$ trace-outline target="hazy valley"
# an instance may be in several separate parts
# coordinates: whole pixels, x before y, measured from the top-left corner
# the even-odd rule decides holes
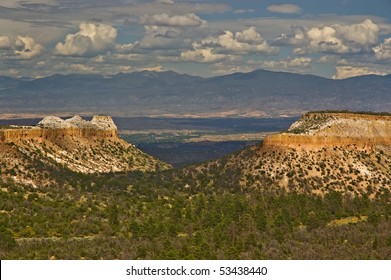
[[[377,76],[373,75],[357,77],[341,80],[326,79],[318,76],[257,70],[249,73],[238,73],[208,78],[179,74],[172,71],[162,72],[147,71],[130,73],[121,73],[110,76],[71,74],[73,75],[56,75],[38,79],[22,78],[0,77],[0,107],[2,115],[31,114],[42,116],[49,114],[62,115],[78,115],[108,114],[117,116],[182,117],[220,118],[231,117],[268,117],[297,116],[309,110],[324,110],[389,111],[391,98],[388,92],[391,87],[391,76]]]

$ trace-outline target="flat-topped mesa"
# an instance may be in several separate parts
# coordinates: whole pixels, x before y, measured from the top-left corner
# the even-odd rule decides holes
[[[264,140],[264,148],[277,147],[305,148],[307,149],[338,146],[347,146],[352,145],[362,149],[370,149],[377,145],[391,145],[391,115],[385,114],[355,113],[346,113],[338,112],[334,113],[328,112],[317,112],[304,114],[301,119],[296,122],[289,128],[287,132],[268,136]]]
[[[64,119],[48,115],[35,126],[9,126],[0,128],[0,165],[4,167],[0,168],[0,179],[4,177],[25,184],[33,183],[33,185],[51,184],[52,178],[48,178],[39,170],[35,170],[38,162],[45,166],[50,166],[56,169],[65,167],[75,172],[90,173],[124,172],[137,171],[152,171],[168,169],[169,165],[143,152],[131,144],[118,137],[117,128],[110,116],[94,116],[90,122],[78,116]],[[24,166],[20,170],[15,166]]]
[[[37,126],[21,127],[15,126],[0,130],[0,142],[15,142],[24,140],[39,139],[50,139],[50,140],[76,137],[81,138],[117,138],[118,136],[117,128],[110,116],[94,116],[91,121],[87,121],[79,116],[75,116],[66,120],[53,116],[47,116],[38,123]]]
[[[73,117],[65,120],[58,117],[50,116],[46,117],[37,124],[38,127],[45,128],[90,128],[100,130],[118,130],[112,119],[112,117],[108,116],[102,116],[94,115],[91,121],[87,121],[77,115]]]

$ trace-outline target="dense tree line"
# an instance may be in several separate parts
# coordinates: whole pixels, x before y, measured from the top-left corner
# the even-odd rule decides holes
[[[81,259],[302,259],[391,259],[391,194],[386,191],[372,199],[365,196],[348,196],[332,191],[322,197],[314,195],[293,192],[277,194],[273,192],[224,187],[224,181],[218,182],[216,174],[214,183],[198,174],[200,184],[195,187],[188,185],[194,174],[178,171],[169,171],[146,174],[139,172],[128,174],[88,175],[78,174],[65,170],[50,170],[50,176],[56,177],[57,185],[37,188],[16,185],[10,182],[1,182],[0,203],[0,258],[5,259]]]

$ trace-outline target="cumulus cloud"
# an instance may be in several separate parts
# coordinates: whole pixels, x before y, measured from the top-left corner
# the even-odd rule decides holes
[[[135,44],[130,43],[128,44],[121,44],[121,45],[119,44],[115,46],[115,49],[117,53],[121,54],[125,54],[129,53],[134,49],[135,45]],[[137,41],[136,44],[138,43]]]
[[[234,33],[230,31],[226,31],[222,34],[216,37],[209,37],[198,42],[193,44],[194,51],[200,52],[200,50],[213,50],[213,53],[220,53],[243,54],[241,55],[252,53],[274,54],[278,52],[278,48],[269,46],[266,40],[257,32],[255,27],[251,27],[241,32]]]
[[[299,67],[306,68],[310,67],[310,62],[311,64],[312,59],[308,57],[298,57],[293,59],[292,59],[287,62],[287,67]]]
[[[222,34],[216,37],[208,37],[192,44],[192,50],[185,51],[181,53],[182,60],[187,60],[205,62],[214,62],[226,59],[234,60],[236,55],[244,55],[252,53],[275,54],[278,52],[278,48],[269,46],[265,39],[256,31],[255,27],[251,27],[243,31],[234,33],[230,31],[226,31]]]
[[[220,51],[229,51],[235,53],[239,53],[243,54],[250,53],[255,53],[274,54],[278,52],[278,49],[275,47],[271,47],[263,37],[257,32],[255,27],[251,27],[241,32],[236,32],[235,34],[230,31],[226,31],[221,35],[216,38],[212,38],[202,41],[203,45],[204,43],[208,44],[213,43],[220,47]]]
[[[7,36],[0,36],[0,49],[9,49],[11,46],[11,39]]]
[[[302,10],[299,6],[291,4],[284,4],[280,5],[271,5],[267,7],[267,10],[271,12],[277,13],[290,14],[297,14],[302,12]]]
[[[88,23],[81,23],[79,27],[79,32],[72,34],[68,34],[65,39],[65,43],[59,42],[55,47],[55,54],[63,56],[86,56],[95,55],[102,52],[106,51],[113,47],[117,36],[117,30],[113,27],[109,25],[104,24]]]
[[[165,13],[161,13],[159,14],[149,15],[145,15],[140,18],[140,22],[143,24],[149,25],[166,26],[174,26],[181,27],[179,26],[194,27],[199,26],[205,23],[207,23],[206,22],[196,15],[192,13],[188,13],[183,15],[176,15],[170,16],[169,14]]]
[[[228,56],[224,54],[222,54],[214,53],[212,49],[209,48],[199,49],[198,50],[196,45],[195,48],[197,49],[187,51],[181,53],[181,59],[184,61],[203,62],[207,63],[211,63],[221,61],[227,58]]]
[[[377,24],[373,23],[369,18],[360,23],[349,25],[342,25],[338,24],[332,25],[327,25],[320,27],[313,27],[308,29],[301,27],[293,27],[292,30],[293,34],[289,35],[284,34],[274,43],[296,46],[294,52],[298,54],[312,53],[316,52],[340,54],[370,52],[373,46],[377,45],[380,28]]]
[[[144,49],[155,49],[153,50],[162,49],[174,49],[189,48],[191,45],[191,40],[187,39],[182,36],[180,31],[176,29],[171,27],[151,26],[145,26],[145,34],[143,38],[133,44],[133,50]]]
[[[386,38],[383,43],[382,43],[379,45],[372,48],[373,52],[374,52],[377,59],[382,60],[387,60],[391,59],[391,38]]]
[[[40,55],[44,51],[44,47],[40,44],[36,43],[34,39],[28,36],[24,36],[20,35],[16,37],[14,47],[14,54],[15,54],[17,58],[24,59],[31,59],[35,57]]]
[[[337,66],[335,76],[334,74],[333,79],[344,79],[357,76],[368,75],[385,75],[388,73],[379,70],[373,69],[369,69],[368,67],[364,67],[344,66]]]

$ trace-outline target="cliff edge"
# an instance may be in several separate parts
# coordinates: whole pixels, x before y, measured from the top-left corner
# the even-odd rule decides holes
[[[140,171],[152,171],[170,168],[170,166],[151,156],[144,153],[134,146],[119,138],[116,126],[110,116],[94,116],[90,122],[78,116],[67,119],[63,119],[48,115],[35,126],[9,126],[0,128],[0,170],[1,178],[10,178],[17,182],[35,184],[44,182],[44,172],[37,172],[37,166],[44,170],[59,167],[64,167],[76,172],[85,173],[98,173]],[[50,181],[50,177],[46,182]]]
[[[337,147],[353,145],[361,149],[372,149],[377,145],[391,145],[391,116],[387,115],[363,113],[340,113],[317,112],[304,114],[301,119],[291,125],[287,132],[268,136],[264,139],[264,148],[277,147],[299,147],[309,149],[315,149],[325,147],[339,146]]]
[[[316,112],[304,114],[301,119],[294,123],[286,132],[267,136],[262,143],[250,147],[222,159],[206,163],[194,171],[200,173],[223,174],[215,180],[221,185],[244,189],[262,189],[279,193],[287,192],[310,193],[324,195],[331,191],[337,191],[349,196],[366,195],[371,198],[391,191],[391,116],[387,114],[379,115],[380,114]]]
[[[94,116],[91,121],[87,121],[79,116],[75,116],[66,120],[53,116],[48,116],[43,119],[35,126],[11,126],[1,129],[0,130],[0,142],[13,142],[43,139],[56,141],[62,138],[70,138],[74,137],[79,138],[89,138],[87,139],[96,138],[102,139],[113,138],[118,138],[117,128],[110,116]]]

